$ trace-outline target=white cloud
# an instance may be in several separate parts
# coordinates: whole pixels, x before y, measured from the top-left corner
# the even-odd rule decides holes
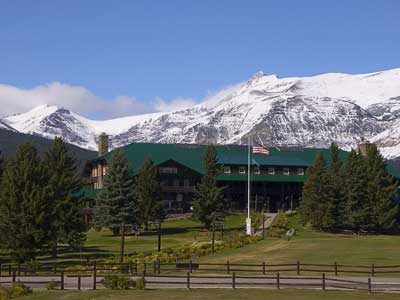
[[[194,99],[188,98],[177,98],[172,100],[168,102],[161,98],[157,98],[155,104],[154,102],[154,107],[156,111],[161,112],[168,112],[180,110],[184,109],[189,108],[197,104],[197,103]]]
[[[191,99],[178,98],[168,102],[162,99],[156,99],[155,103],[149,104],[143,103],[132,97],[123,95],[110,99],[105,99],[96,95],[84,87],[65,84],[57,82],[41,85],[28,89],[19,88],[11,85],[0,84],[0,118],[7,115],[26,112],[40,105],[47,104],[66,108],[83,115],[96,116],[102,118],[112,118],[161,111],[169,111],[188,107],[193,105],[197,102]]]

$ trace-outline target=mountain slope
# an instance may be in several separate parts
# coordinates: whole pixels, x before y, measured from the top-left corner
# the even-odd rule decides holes
[[[330,142],[335,141],[343,148],[348,149],[356,146],[363,138],[372,139],[378,143],[387,157],[400,156],[400,124],[400,69],[357,75],[333,73],[309,77],[301,77],[279,78],[274,75],[265,75],[259,71],[249,80],[226,89],[207,99],[202,103],[191,108],[167,113],[148,114],[103,121],[92,121],[66,109],[48,106],[41,106],[27,113],[4,118],[3,122],[21,132],[40,135],[46,137],[63,136],[66,141],[90,149],[96,149],[96,136],[103,132],[111,135],[112,147],[117,147],[134,142],[235,143],[246,143],[248,135],[269,145],[327,146]]]
[[[26,134],[19,133],[15,131],[0,129],[0,152],[6,156],[10,156],[14,155],[19,145],[26,143],[30,143],[37,148],[40,153],[45,152],[51,144],[52,142],[51,140],[38,136]],[[79,167],[82,168],[84,164],[87,160],[95,158],[97,155],[97,153],[89,150],[80,148],[74,145],[68,144],[67,145],[68,150],[76,157]]]

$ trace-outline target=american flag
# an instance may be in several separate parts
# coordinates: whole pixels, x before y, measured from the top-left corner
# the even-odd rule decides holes
[[[269,155],[269,151],[266,146],[261,145],[263,146],[253,146],[252,149],[252,153],[256,153],[261,154]]]

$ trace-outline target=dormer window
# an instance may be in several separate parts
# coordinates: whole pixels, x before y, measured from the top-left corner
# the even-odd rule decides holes
[[[298,168],[297,173],[299,175],[304,175],[304,168]]]
[[[275,173],[275,168],[271,167],[269,167],[268,170],[268,174],[270,175],[274,175]]]
[[[256,166],[255,168],[254,166],[254,174],[260,174],[260,167]]]
[[[224,166],[223,170],[224,172],[224,174],[230,174],[231,172],[230,166]]]
[[[242,166],[240,167],[239,168],[239,173],[242,174],[246,174],[246,168]]]
[[[283,175],[289,175],[290,173],[289,168],[283,168]]]

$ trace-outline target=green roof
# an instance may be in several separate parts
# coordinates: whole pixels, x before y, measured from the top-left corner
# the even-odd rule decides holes
[[[135,175],[145,159],[151,159],[157,165],[161,164],[169,160],[175,161],[199,173],[203,173],[203,158],[208,145],[178,144],[133,143],[122,147],[133,171]],[[282,166],[305,167],[312,166],[316,156],[321,151],[328,164],[331,159],[329,148],[316,148],[284,147],[280,148],[274,147],[269,147],[269,155],[259,154],[252,154],[251,164],[263,166]],[[216,145],[218,160],[219,163],[233,165],[247,165],[247,146],[241,145]],[[304,181],[304,176],[292,175],[270,175],[263,174],[259,175],[255,175],[251,178],[260,178],[260,180],[277,181]],[[221,176],[221,180],[246,180],[247,176],[239,174],[225,174]],[[388,172],[396,178],[400,178],[400,171],[392,165],[388,164]],[[349,152],[340,150],[340,158],[344,159],[348,156]],[[105,154],[102,158],[108,160],[114,151],[112,151]]]

